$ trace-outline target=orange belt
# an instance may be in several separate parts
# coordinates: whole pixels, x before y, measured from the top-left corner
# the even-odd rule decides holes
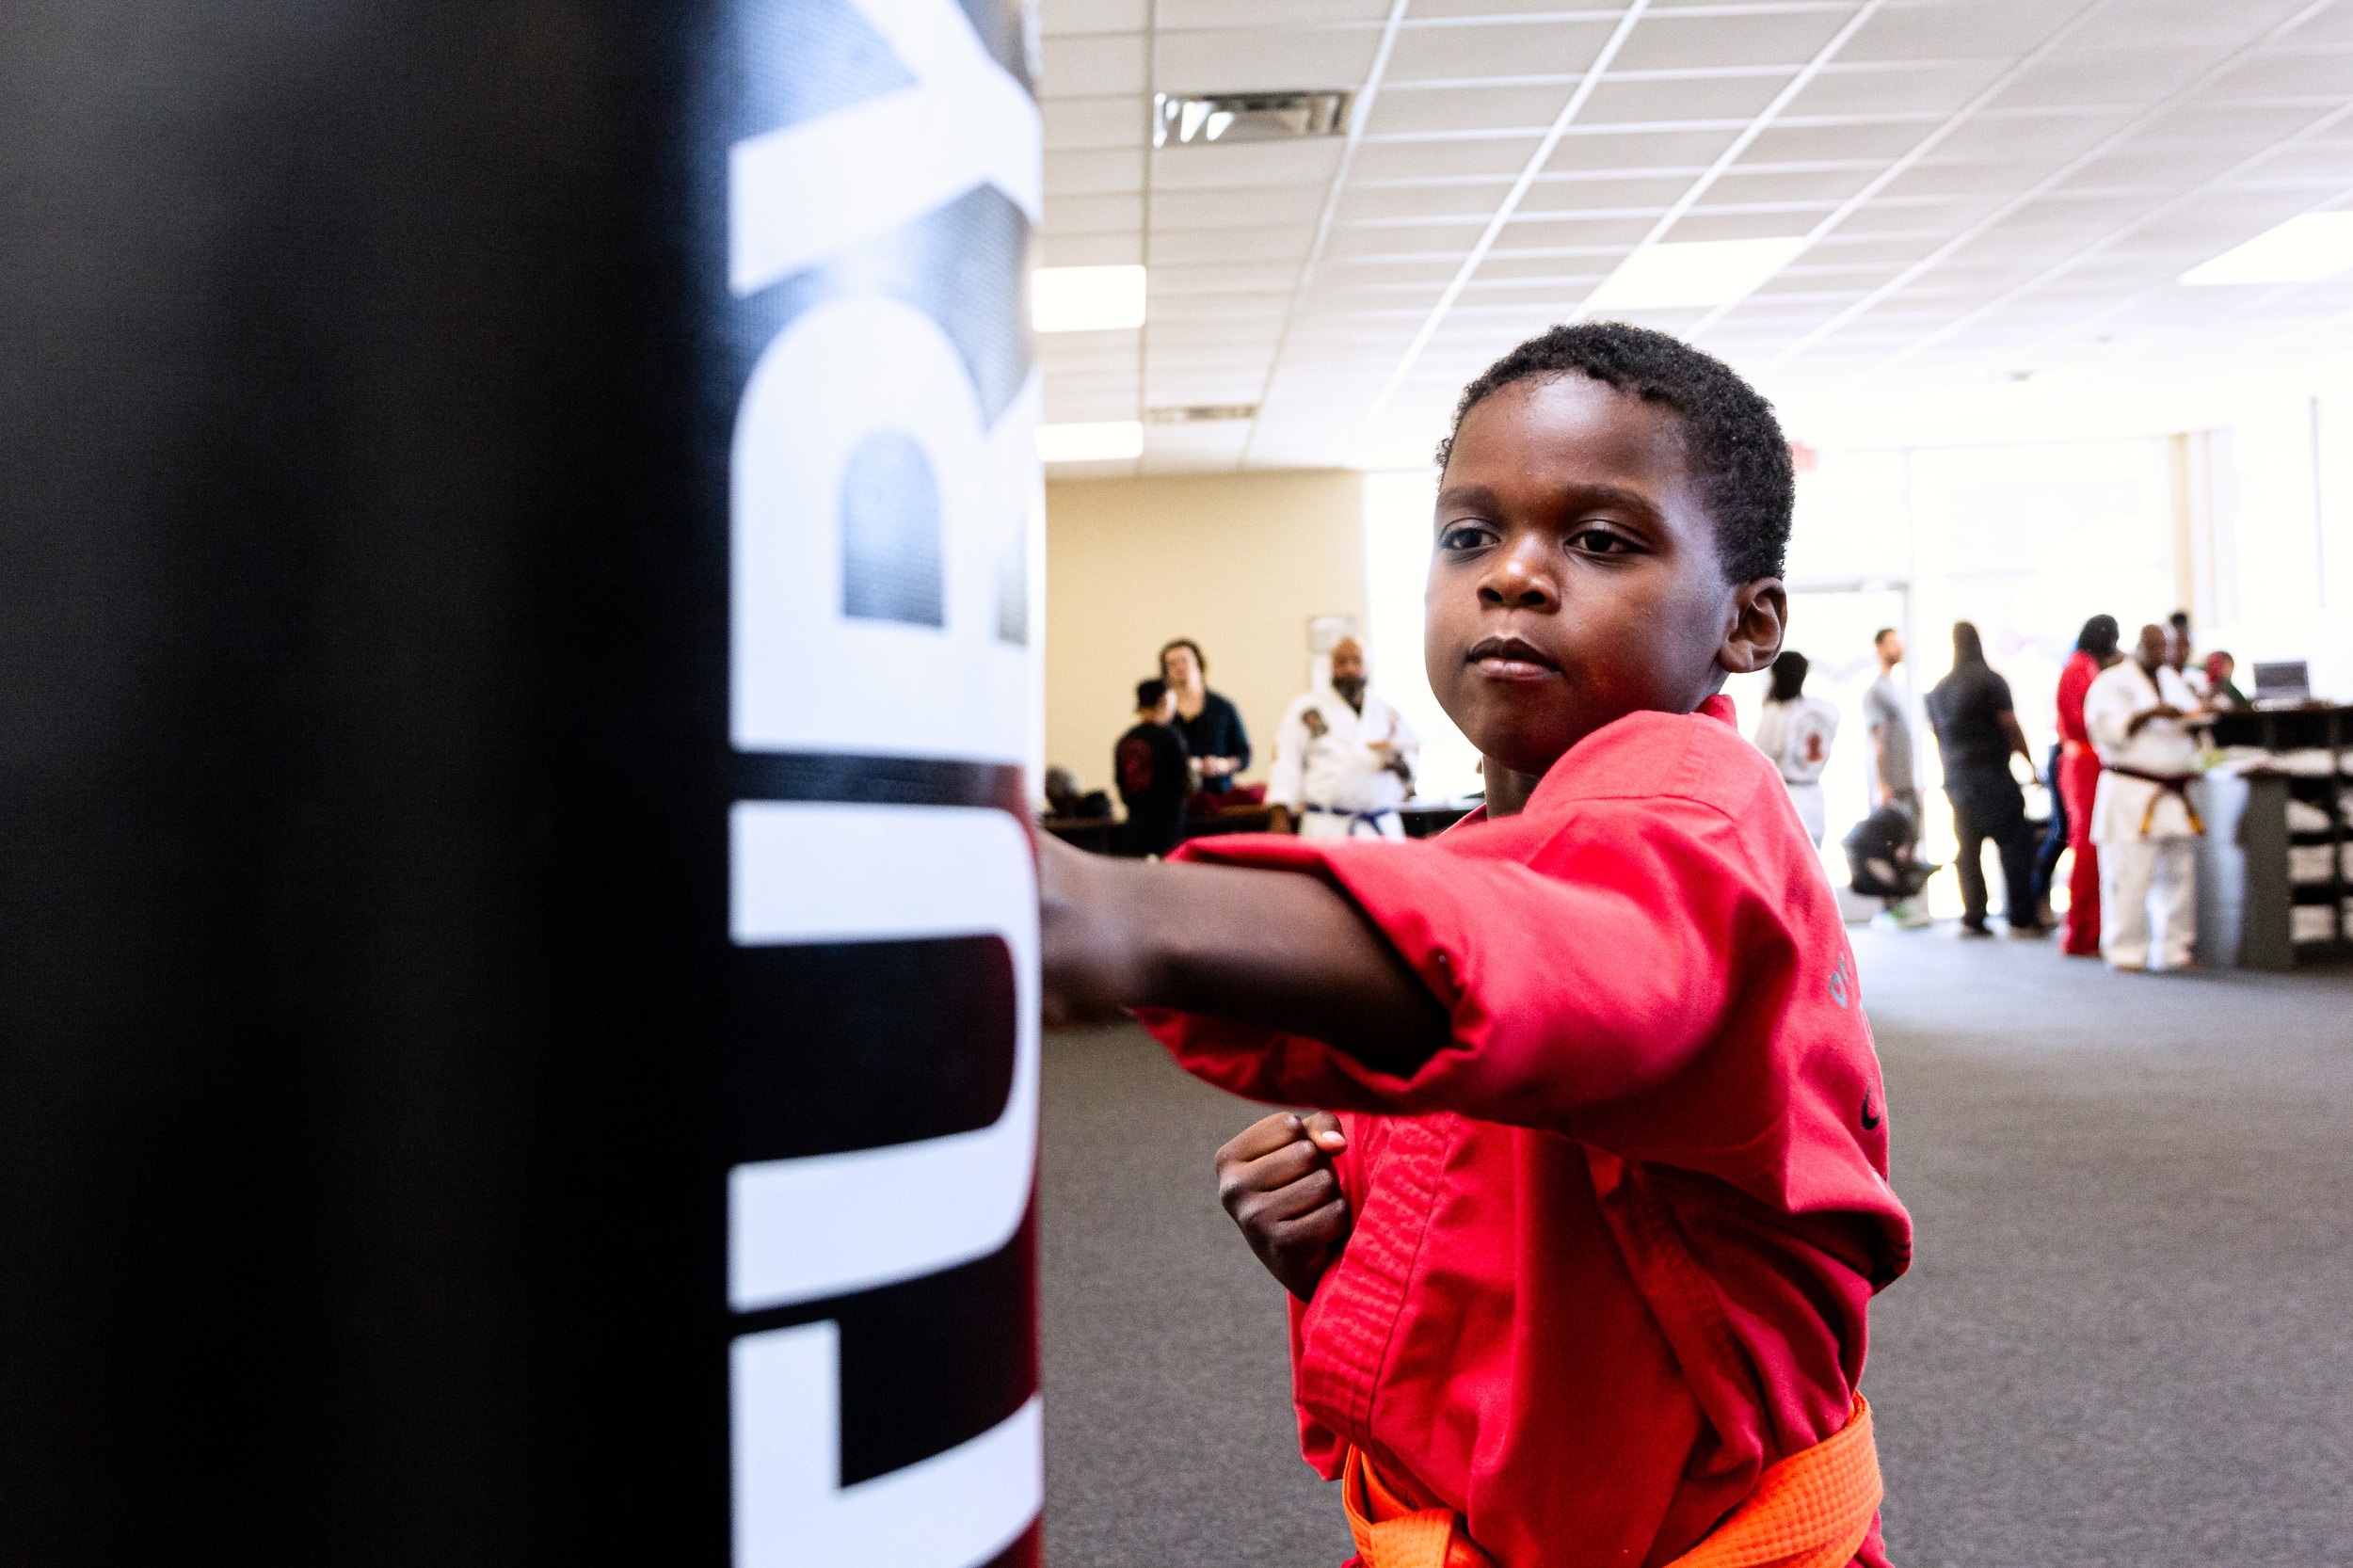
[[[1863,1545],[1883,1496],[1867,1403],[1857,1394],[1849,1423],[1839,1433],[1766,1468],[1752,1494],[1702,1542],[1672,1563],[1669,1568],[1845,1568]],[[1351,1448],[1343,1473],[1342,1497],[1354,1543],[1365,1568],[1493,1568],[1492,1560],[1469,1539],[1462,1515],[1445,1508],[1412,1511],[1383,1483],[1361,1450]]]

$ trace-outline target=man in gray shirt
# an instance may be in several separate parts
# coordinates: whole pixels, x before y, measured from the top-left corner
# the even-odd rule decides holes
[[[1881,630],[1873,640],[1881,673],[1865,693],[1863,705],[1871,743],[1873,809],[1893,806],[1902,811],[1910,824],[1909,842],[1916,844],[1920,829],[1921,810],[1914,769],[1913,741],[1904,696],[1893,680],[1893,671],[1905,656],[1901,636],[1894,627]],[[1888,910],[1898,924],[1909,927],[1929,923],[1920,899],[1889,900]]]

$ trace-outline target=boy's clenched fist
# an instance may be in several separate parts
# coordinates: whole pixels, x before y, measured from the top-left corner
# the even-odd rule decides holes
[[[1353,1220],[1331,1160],[1347,1144],[1336,1115],[1316,1111],[1305,1114],[1276,1113],[1253,1125],[1218,1150],[1215,1159],[1221,1201],[1263,1265],[1299,1300],[1310,1301],[1321,1275],[1340,1252]]]

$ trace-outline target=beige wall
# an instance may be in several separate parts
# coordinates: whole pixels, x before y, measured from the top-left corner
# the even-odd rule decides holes
[[[1047,488],[1046,762],[1072,767],[1087,789],[1111,788],[1110,752],[1118,735],[1131,723],[1134,682],[1157,674],[1157,650],[1173,636],[1192,636],[1209,655],[1209,684],[1238,704],[1255,753],[1245,780],[1264,779],[1276,723],[1308,680],[1307,621],[1318,615],[1347,614],[1366,622],[1360,474],[1324,471],[1050,482]]]

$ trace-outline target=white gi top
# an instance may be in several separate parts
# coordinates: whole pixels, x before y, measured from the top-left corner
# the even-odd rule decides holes
[[[1785,781],[1794,784],[1817,783],[1825,768],[1839,722],[1836,705],[1821,697],[1801,696],[1787,703],[1766,702],[1753,738],[1753,744],[1776,764]]]
[[[2086,696],[2086,728],[2102,761],[2161,776],[2193,773],[2199,746],[2188,724],[2178,719],[2153,719],[2128,739],[2126,729],[2133,717],[2164,703],[2188,712],[2200,705],[2180,673],[2161,665],[2154,680],[2129,656],[2095,677]],[[2150,839],[2189,837],[2195,833],[2184,798],[2156,783],[2103,770],[2095,797],[2089,835],[2095,843],[2138,841],[2145,816]]]
[[[1402,754],[1410,764],[1417,759],[1418,739],[1401,715],[1374,692],[1365,692],[1361,715],[1335,692],[1325,687],[1298,697],[1287,710],[1278,730],[1266,799],[1294,810],[1310,804],[1354,813],[1393,810],[1407,799],[1406,783],[1385,766],[1391,755]],[[1390,751],[1375,752],[1375,743],[1385,743]]]

